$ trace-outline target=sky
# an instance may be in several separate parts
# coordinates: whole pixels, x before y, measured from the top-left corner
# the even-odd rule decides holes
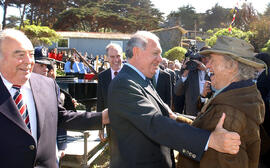
[[[211,9],[217,3],[221,6],[225,8],[233,8],[238,4],[240,8],[244,2],[251,3],[252,3],[253,7],[260,13],[263,13],[265,10],[268,3],[270,3],[270,0],[151,0],[155,7],[156,8],[158,8],[161,12],[165,13],[165,17],[166,16],[172,11],[177,11],[178,8],[184,6],[188,5],[188,4],[194,7],[197,13],[202,13],[206,11],[207,9]]]
[[[151,0],[155,7],[159,9],[160,11],[164,13],[164,16],[166,16],[172,11],[177,11],[178,8],[188,4],[194,7],[197,13],[202,13],[206,11],[208,9],[210,9],[217,3],[221,6],[225,8],[234,8],[238,3],[239,8],[244,2],[251,3],[252,3],[254,7],[259,13],[263,13],[265,10],[268,3],[270,3],[270,0]],[[19,15],[19,10],[15,8],[8,8],[8,15]],[[4,9],[0,8],[0,23],[2,23],[3,15],[3,10]]]

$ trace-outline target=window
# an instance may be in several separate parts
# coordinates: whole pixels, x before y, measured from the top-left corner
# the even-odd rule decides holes
[[[57,43],[57,48],[69,48],[69,39],[60,39]]]

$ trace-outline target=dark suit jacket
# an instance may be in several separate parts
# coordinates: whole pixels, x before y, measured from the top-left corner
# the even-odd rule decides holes
[[[121,71],[111,83],[109,87],[108,97],[110,100],[108,103],[109,115],[112,131],[111,136],[112,144],[111,159],[110,163],[112,168],[170,168],[172,163],[170,155],[170,148],[177,150],[188,157],[199,161],[204,151],[205,145],[208,139],[210,132],[194,128],[186,124],[178,123],[168,117],[168,110],[164,105],[164,103],[155,91],[151,87],[148,82],[141,77],[138,73],[125,64]]]
[[[97,111],[102,111],[107,108],[107,100],[108,88],[111,81],[111,70],[110,68],[106,70],[101,72],[98,76],[97,94]]]
[[[265,129],[269,135],[270,137],[270,114],[269,109],[270,91],[270,69],[268,69],[268,73],[266,76],[266,71],[264,70],[259,76],[257,80],[257,87],[260,92],[262,97],[265,104],[265,119],[263,125]]]
[[[156,88],[157,92],[163,101],[164,102],[170,107],[171,107],[172,99],[172,87],[170,74],[160,69],[158,77],[157,84]]]
[[[196,70],[194,71],[190,71],[187,78],[185,82],[183,82],[181,76],[176,83],[174,90],[174,92],[177,96],[181,96],[184,95],[185,97],[185,102],[184,113],[189,115],[196,116],[199,111],[197,108],[198,98],[199,94],[200,96],[199,80],[198,75],[198,71]]]
[[[1,167],[8,168],[25,168],[38,167],[55,168],[57,167],[56,156],[56,137],[57,125],[67,129],[78,129],[82,130],[91,129],[101,129],[101,113],[79,113],[66,111],[59,103],[58,88],[54,80],[34,73],[33,72],[30,78],[30,83],[35,104],[37,121],[37,144],[22,119],[14,102],[9,92],[3,83],[2,79],[0,77],[0,131],[1,135],[0,142],[0,153]]]

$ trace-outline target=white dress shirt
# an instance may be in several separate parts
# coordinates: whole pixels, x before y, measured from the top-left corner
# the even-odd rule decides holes
[[[111,68],[110,67],[111,71],[111,76],[113,80],[115,76],[114,73],[115,72],[117,72],[115,71]],[[118,70],[117,71],[119,73],[121,71],[122,67]]]
[[[21,93],[23,97],[23,101],[26,105],[28,110],[30,124],[31,128],[31,132],[34,139],[37,144],[37,119],[35,106],[32,92],[29,81],[28,81],[23,85],[21,86],[20,93]],[[3,77],[1,73],[0,74],[0,75],[2,79],[4,84],[11,95],[13,97],[15,94],[17,90],[11,87],[14,85],[8,81]]]

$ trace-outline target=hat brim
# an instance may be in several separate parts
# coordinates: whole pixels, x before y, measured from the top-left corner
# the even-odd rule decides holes
[[[35,60],[35,62],[41,64],[50,65],[51,63],[49,60],[45,59],[37,59],[39,60]]]
[[[247,65],[251,66],[257,69],[261,69],[266,67],[265,63],[262,61],[253,56],[247,57],[235,55],[234,53],[226,51],[211,49],[206,49],[208,50],[204,50],[200,52],[199,53],[199,54],[207,56],[207,55],[214,54],[224,54],[232,56],[232,58]]]

